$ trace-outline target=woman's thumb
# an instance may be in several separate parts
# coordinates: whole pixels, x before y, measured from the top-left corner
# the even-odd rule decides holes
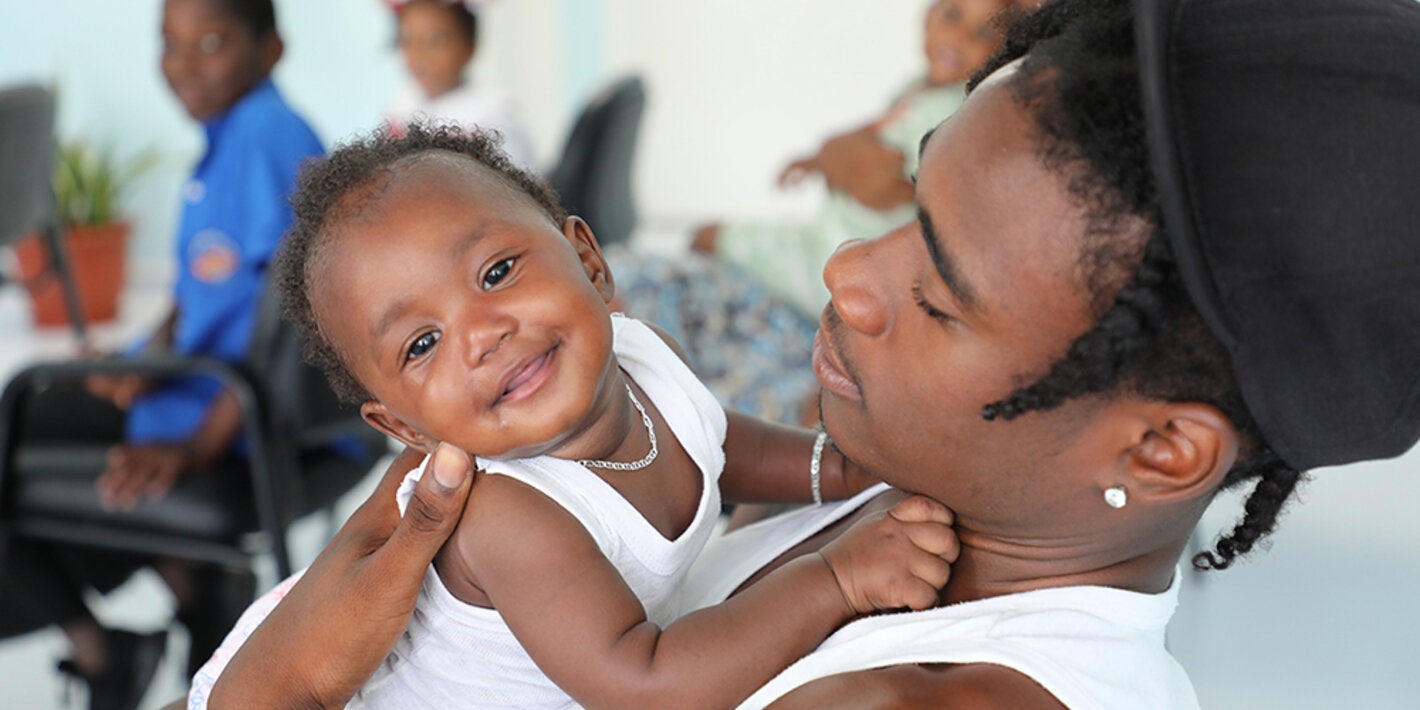
[[[471,467],[468,455],[463,451],[445,443],[439,443],[431,457],[430,468],[434,481],[441,494],[450,494],[460,490],[470,474]]]
[[[432,454],[426,473],[419,481],[401,519],[387,545],[399,555],[412,561],[423,560],[419,565],[427,564],[450,535],[460,518],[470,490],[470,484],[473,477],[470,458],[465,452],[446,444],[440,444]]]

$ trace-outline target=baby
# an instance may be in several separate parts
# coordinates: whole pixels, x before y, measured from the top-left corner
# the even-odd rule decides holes
[[[358,402],[369,424],[410,446],[432,453],[441,441],[477,455],[482,475],[458,528],[432,565],[409,629],[354,703],[380,707],[726,707],[736,704],[855,615],[889,608],[933,606],[957,552],[949,510],[917,497],[857,526],[820,553],[799,558],[719,605],[687,613],[678,590],[718,517],[721,498],[784,502],[849,496],[875,482],[810,433],[724,412],[660,334],[642,323],[609,313],[614,281],[588,224],[565,215],[544,183],[512,165],[488,136],[414,126],[399,138],[386,131],[344,147],[305,173],[295,203],[298,221],[277,263],[289,312],[311,338],[313,359],[325,367],[337,392]]]

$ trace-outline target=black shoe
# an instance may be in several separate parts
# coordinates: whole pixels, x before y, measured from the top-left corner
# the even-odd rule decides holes
[[[59,670],[84,682],[89,690],[89,710],[136,710],[151,681],[167,644],[167,630],[144,635],[118,630],[105,629],[104,634],[108,665],[105,671],[95,677],[85,676],[71,660],[59,661]]]

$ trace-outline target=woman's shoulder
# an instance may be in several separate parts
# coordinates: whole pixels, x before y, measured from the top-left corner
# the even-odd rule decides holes
[[[1065,706],[1030,677],[1018,671],[994,664],[993,663],[901,665],[838,674],[807,683],[783,696],[773,704],[775,708],[822,708],[833,707],[909,709],[949,707],[967,709],[979,708],[990,709],[1005,707],[1027,709],[1056,710]]]

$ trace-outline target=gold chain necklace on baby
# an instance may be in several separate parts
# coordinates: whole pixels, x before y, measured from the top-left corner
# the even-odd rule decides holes
[[[639,413],[649,436],[650,450],[642,459],[632,462],[619,462],[599,460],[578,460],[578,463],[585,467],[592,468],[592,467],[618,471],[635,471],[643,469],[650,465],[658,456],[658,447],[653,422],[629,385],[626,383],[626,392],[632,404]]]

